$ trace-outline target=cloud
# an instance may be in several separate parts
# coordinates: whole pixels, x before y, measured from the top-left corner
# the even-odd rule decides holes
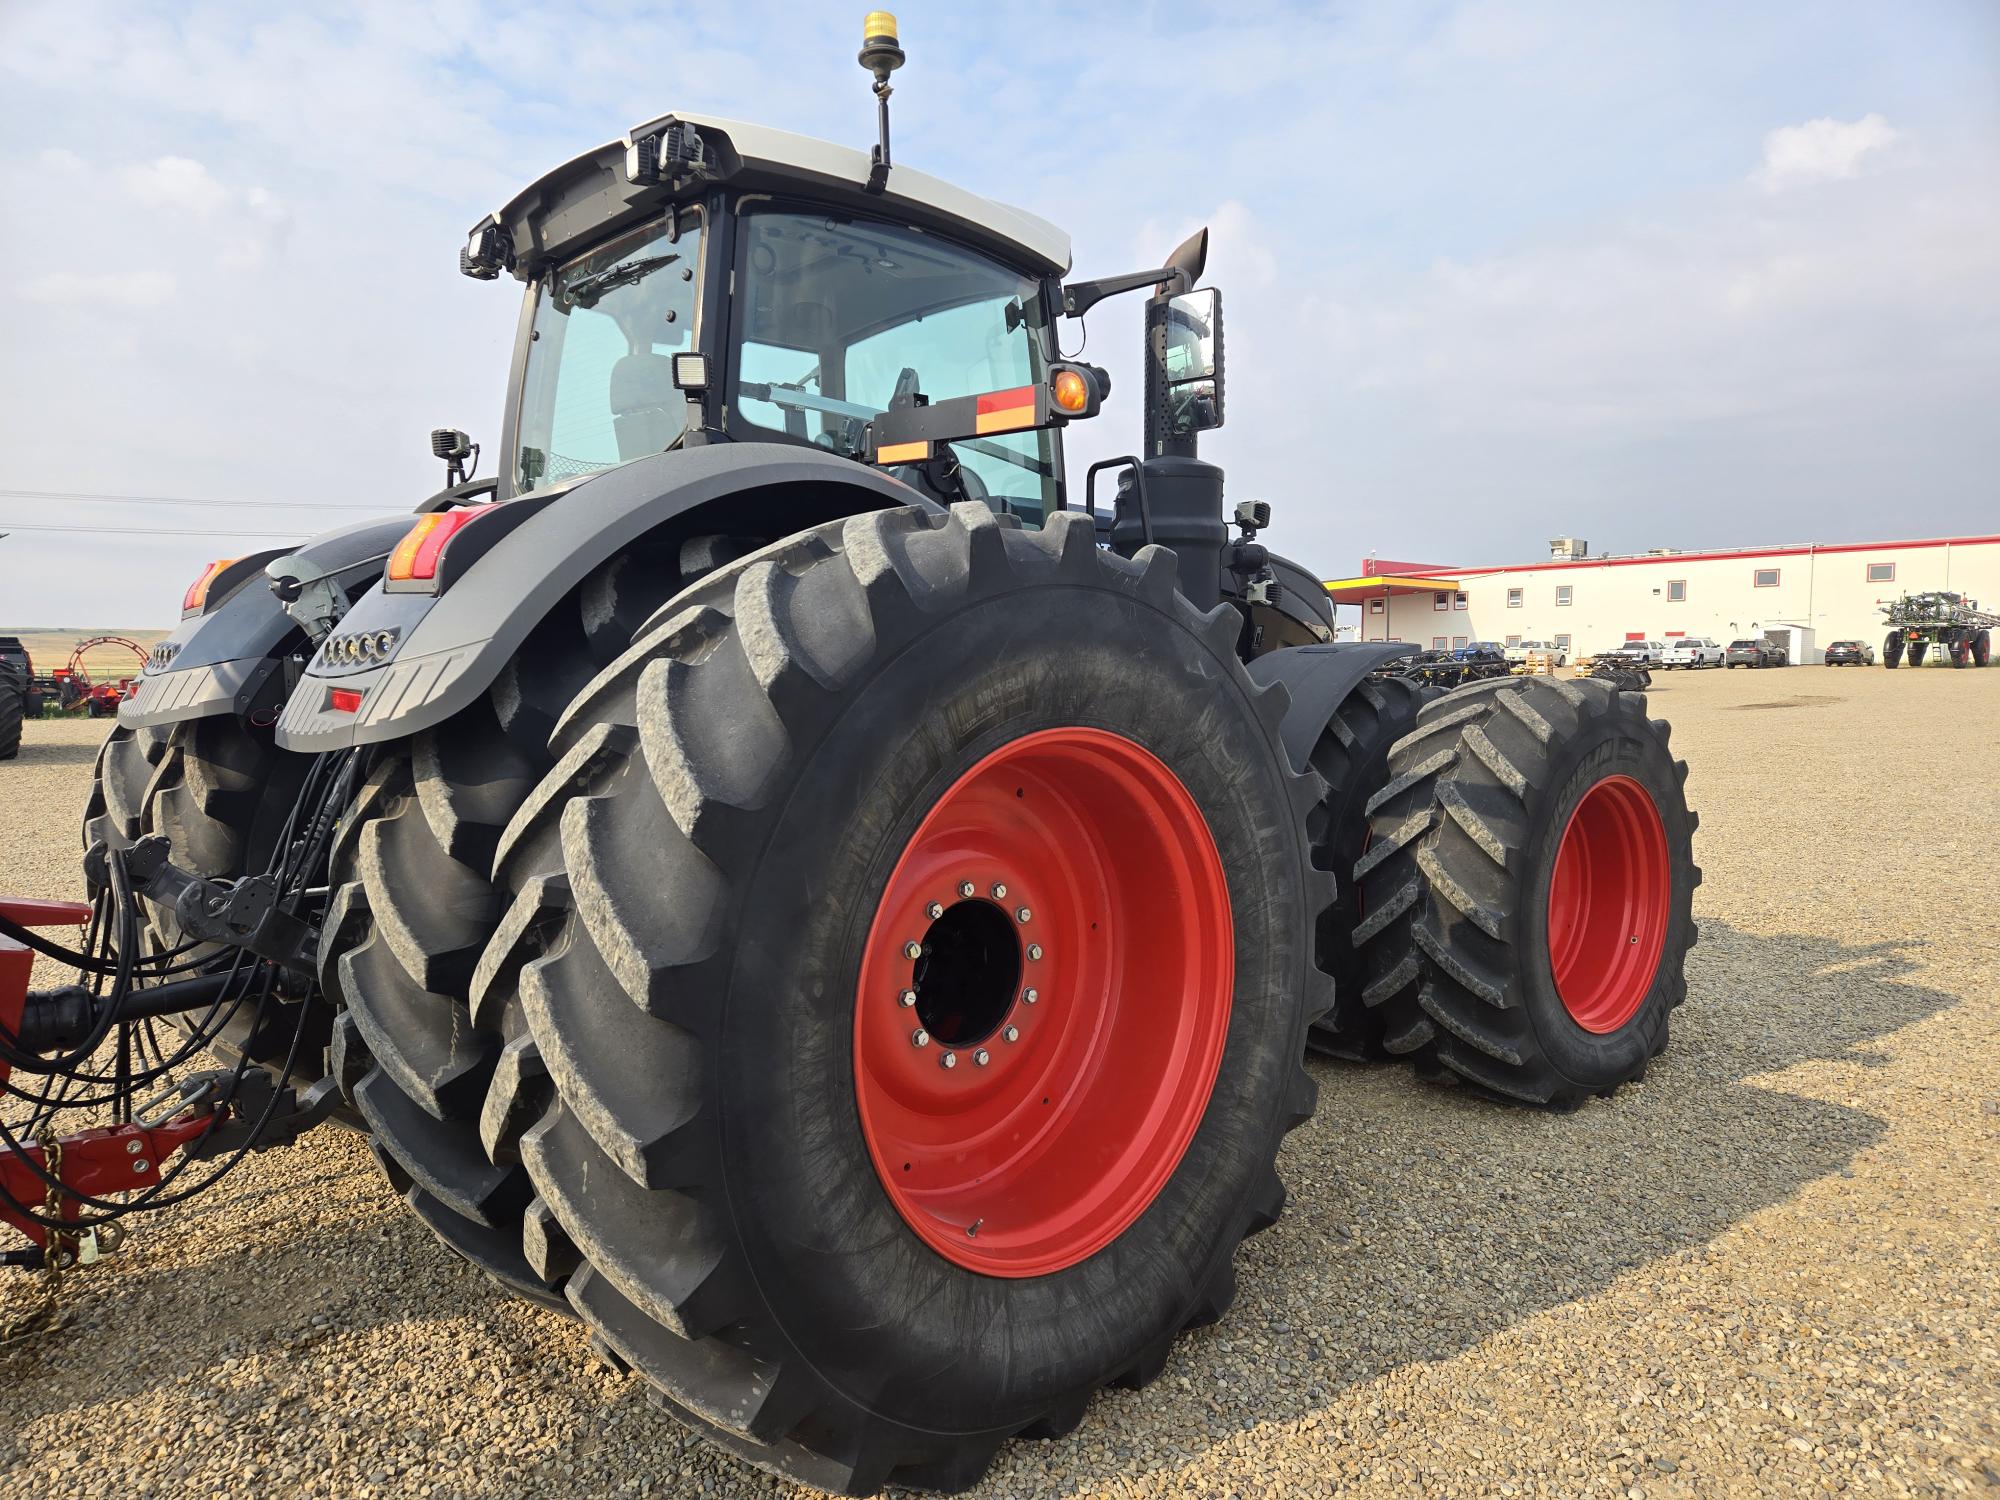
[[[1766,137],[1763,163],[1752,178],[1767,192],[1779,192],[1794,186],[1856,177],[1864,158],[1895,143],[1902,137],[1880,113],[1870,113],[1851,123],[1823,117],[1772,131]]]
[[[164,156],[149,164],[126,168],[120,176],[128,192],[141,203],[151,207],[181,210],[200,216],[210,215],[228,201],[231,195],[209,172],[201,162],[186,157]]]
[[[47,305],[73,305],[143,309],[163,306],[174,298],[177,285],[174,275],[157,269],[100,273],[53,272],[31,279],[22,286],[20,295],[27,301]]]

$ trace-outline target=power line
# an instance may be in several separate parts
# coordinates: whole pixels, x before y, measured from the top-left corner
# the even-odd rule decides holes
[[[72,525],[47,525],[6,523],[9,533],[18,532],[86,533],[154,536],[218,536],[280,538],[288,540],[301,540],[310,534],[303,532],[244,531],[231,528],[195,528],[191,529]]]
[[[336,510],[380,512],[382,507],[331,503],[206,499],[98,493],[51,492],[28,490],[0,489],[0,499],[53,500],[100,503],[155,504],[235,508]]]

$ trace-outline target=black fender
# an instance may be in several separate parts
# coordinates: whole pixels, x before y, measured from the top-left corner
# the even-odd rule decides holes
[[[223,577],[233,577],[233,588],[218,600],[212,598],[202,613],[188,617],[153,649],[132,693],[118,708],[118,721],[134,729],[227,713],[245,714],[290,655],[304,655],[309,644],[304,632],[270,590],[262,565],[281,556],[309,559],[332,573],[350,595],[380,576],[389,553],[413,523],[409,514],[397,514],[328,531],[297,547],[278,549],[244,558]]]
[[[1306,645],[1275,650],[1251,661],[1246,668],[1253,680],[1262,685],[1281,682],[1289,692],[1290,702],[1280,726],[1280,737],[1295,770],[1306,770],[1312,750],[1340,704],[1373,669],[1385,661],[1414,650],[1410,643],[1370,641]]]
[[[904,505],[939,509],[935,501],[889,475],[817,449],[790,444],[744,442],[679,448],[622,465],[577,483],[559,496],[530,495],[496,505],[491,544],[475,546],[470,567],[457,568],[451,545],[439,570],[449,575],[440,593],[392,592],[380,583],[343,618],[335,636],[392,631],[395,641],[388,660],[338,665],[316,655],[278,722],[277,741],[285,749],[315,753],[398,739],[441,723],[487,691],[536,625],[596,568],[646,534],[712,507],[701,529],[784,535],[841,515]],[[469,540],[478,536],[483,519],[460,533]]]

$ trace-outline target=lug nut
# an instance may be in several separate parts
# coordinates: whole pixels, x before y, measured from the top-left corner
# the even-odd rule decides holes
[[[990,888],[993,899],[997,900],[1004,900],[1007,894],[1007,888],[1004,883],[995,882]]]
[[[944,908],[941,903],[933,901],[926,906],[926,915],[934,921],[943,915]]]
[[[973,896],[976,888],[972,881],[963,881],[958,888],[961,898],[969,898]]]
[[[1023,1001],[1031,1006],[1039,1000],[1039,993],[1037,989],[1033,987],[1029,987],[1023,992]]]
[[[1019,1035],[1019,1031],[1016,1026],[1010,1025],[1004,1029],[1002,1034],[1005,1041],[1009,1043],[1017,1042]]]
[[[917,1002],[918,997],[915,991],[911,989],[906,989],[899,994],[899,1005],[905,1008],[913,1007]]]
[[[1017,909],[1016,915],[1019,922],[1026,925],[1031,919],[1031,909],[1025,906]]]
[[[1031,944],[1027,946],[1026,955],[1030,961],[1039,961],[1043,956],[1043,950],[1040,944]]]
[[[132,1168],[135,1174],[142,1175],[149,1170],[149,1163],[142,1158],[133,1160],[132,1164]]]
[[[905,944],[903,950],[904,956],[909,960],[914,961],[921,957],[922,953],[921,945],[913,940]]]
[[[143,1149],[143,1143],[135,1138],[127,1141],[127,1148],[128,1154],[135,1155],[140,1154]]]
[[[922,1048],[930,1044],[930,1036],[926,1030],[919,1028],[911,1033],[911,1042],[914,1047]]]
[[[990,1061],[990,1054],[983,1048],[975,1051],[974,1056],[975,1064],[981,1067],[987,1066]]]
[[[946,1050],[940,1057],[940,1066],[947,1070],[954,1069],[957,1064],[957,1057],[955,1053]]]

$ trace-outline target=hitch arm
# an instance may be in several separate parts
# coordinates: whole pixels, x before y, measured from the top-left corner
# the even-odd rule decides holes
[[[182,930],[192,938],[242,948],[304,978],[313,978],[318,931],[309,923],[278,908],[279,890],[275,878],[266,874],[225,882],[199,877],[171,863],[167,838],[148,834],[126,850],[126,869],[133,891],[171,909]],[[107,849],[99,842],[85,856],[85,870],[92,881],[108,885]]]

